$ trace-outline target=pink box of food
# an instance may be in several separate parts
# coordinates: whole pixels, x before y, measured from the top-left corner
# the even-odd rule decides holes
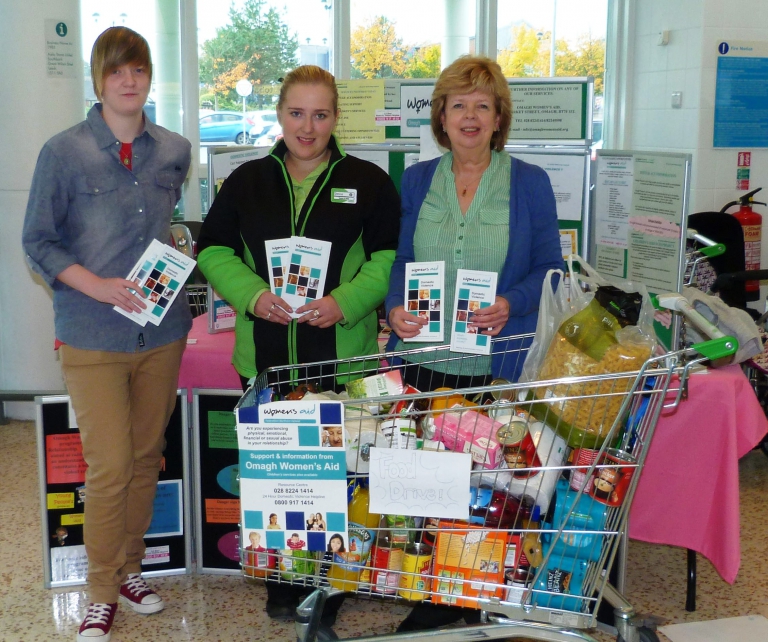
[[[449,451],[471,453],[473,461],[488,469],[495,469],[501,461],[503,452],[502,447],[497,440],[497,431],[504,425],[487,416],[460,406],[454,406],[457,410],[444,412],[434,417],[435,434],[434,439],[442,442]]]

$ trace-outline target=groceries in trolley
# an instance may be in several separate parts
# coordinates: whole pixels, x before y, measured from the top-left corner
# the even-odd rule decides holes
[[[586,599],[585,584],[589,568],[599,560],[609,542],[605,525],[611,510],[622,507],[638,463],[632,453],[618,447],[631,432],[632,422],[617,427],[611,419],[605,434],[610,443],[604,447],[571,449],[562,431],[563,418],[549,411],[542,422],[534,412],[541,399],[496,390],[513,385],[501,380],[479,394],[445,388],[426,394],[403,382],[397,369],[347,382],[344,392],[324,391],[314,382],[301,383],[285,393],[285,400],[342,402],[345,427],[335,439],[343,439],[348,477],[348,515],[346,531],[326,531],[327,551],[309,552],[300,532],[286,534],[285,548],[266,550],[256,534],[242,553],[246,576],[280,582],[324,584],[341,591],[395,596],[405,600],[482,608],[485,600],[537,604],[548,608],[581,610]],[[448,519],[438,516],[371,513],[369,482],[373,449],[420,450],[468,453],[470,489],[465,519]],[[261,404],[281,399],[274,391],[261,391]],[[597,392],[583,391],[585,399],[599,401]],[[614,337],[604,341],[608,348],[618,344]]]

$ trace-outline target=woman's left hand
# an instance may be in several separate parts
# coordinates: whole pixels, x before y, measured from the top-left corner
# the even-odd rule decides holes
[[[471,325],[478,327],[480,334],[491,336],[497,336],[502,330],[508,321],[510,314],[510,306],[508,301],[504,298],[500,296],[496,296],[495,302],[490,306],[474,313],[469,320]]]
[[[296,312],[304,315],[297,319],[297,323],[308,323],[313,326],[323,329],[330,327],[342,320],[344,316],[338,304],[332,296],[327,295],[319,299],[314,301],[296,309]]]

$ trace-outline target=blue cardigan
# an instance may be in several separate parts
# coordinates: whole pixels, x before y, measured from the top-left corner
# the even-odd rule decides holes
[[[499,337],[535,332],[543,281],[548,270],[563,268],[563,260],[559,237],[555,198],[546,171],[512,157],[510,188],[510,235],[507,255],[497,283],[497,295],[504,297],[510,304],[510,316]],[[414,254],[413,240],[421,206],[427,194],[440,159],[436,158],[413,166],[405,171],[402,178],[401,195],[402,216],[398,247],[390,278],[389,290],[385,301],[387,318],[393,308],[404,305],[405,264],[416,260]],[[508,343],[499,341],[493,345],[492,375],[516,382],[522,367],[522,360],[503,358]],[[393,333],[387,346],[387,350],[393,350],[399,338]]]

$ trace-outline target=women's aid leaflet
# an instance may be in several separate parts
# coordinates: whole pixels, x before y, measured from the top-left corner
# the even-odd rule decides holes
[[[139,313],[129,313],[114,305],[114,310],[144,327],[148,322],[154,325],[159,325],[196,265],[196,261],[154,238],[126,278],[136,284],[136,290],[141,290],[146,297],[141,300],[148,306]]]
[[[490,306],[495,302],[497,282],[497,274],[492,272],[467,270],[459,269],[457,273],[450,350],[456,352],[489,355],[491,350],[491,336],[479,334],[485,329],[472,325],[472,315],[480,310]]]
[[[282,297],[285,287],[285,277],[287,272],[291,251],[291,238],[265,240],[266,253],[270,272],[270,286],[271,292],[277,296]]]
[[[433,262],[421,262],[407,263],[405,267],[405,307],[409,313],[428,321],[427,325],[423,326],[416,337],[403,339],[404,342],[420,341],[427,342],[431,341],[440,342],[444,340],[443,320],[444,308],[444,274],[445,264],[443,260]]]
[[[294,236],[287,239],[279,239],[266,242],[267,256],[271,271],[270,278],[271,291],[289,304],[294,310],[313,301],[323,297],[330,253],[332,244],[326,241]],[[283,280],[278,280],[278,271],[284,275]],[[297,318],[304,315],[294,313],[290,316]]]
[[[339,402],[319,400],[315,401],[279,401],[238,409],[237,426],[239,453],[242,541],[248,542],[252,533],[257,533],[261,545],[268,549],[326,552],[331,550],[331,540],[340,538],[348,546],[347,521],[346,465],[343,405]]]

